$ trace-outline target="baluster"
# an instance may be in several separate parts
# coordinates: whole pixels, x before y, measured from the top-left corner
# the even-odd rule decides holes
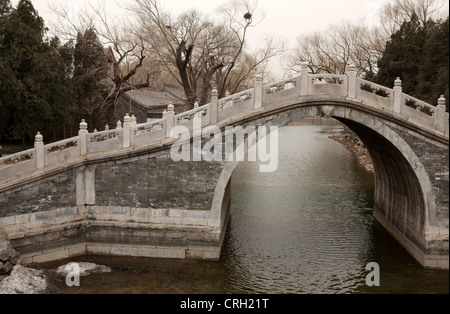
[[[34,142],[36,161],[36,167],[37,169],[41,169],[45,167],[45,151],[44,146],[43,137],[40,132],[37,132],[37,134],[35,137],[35,144]]]
[[[255,80],[255,84],[254,101],[255,109],[263,107],[262,106],[263,96],[263,92],[262,75],[259,73],[257,73]]]
[[[349,77],[348,94],[349,99],[355,99],[356,97],[356,90],[357,86],[356,81],[357,76],[356,67],[353,63],[349,66],[349,70],[348,77]]]
[[[88,130],[88,125],[85,121],[84,118],[80,124],[79,137],[80,135],[80,154],[81,156],[87,154],[87,145],[88,145],[87,141],[87,137],[89,133]]]
[[[309,81],[308,76],[309,78],[308,64],[309,66],[308,62],[303,62],[301,63],[300,78],[300,96],[307,96],[308,94],[308,89]]]
[[[441,133],[445,133],[447,121],[446,120],[446,100],[443,94],[438,100],[438,104],[436,108],[435,121],[435,126],[437,131]]]
[[[394,85],[393,93],[394,95],[393,99],[394,103],[394,113],[398,113],[399,114],[401,113],[403,97],[402,86],[402,82],[399,77],[395,80]]]
[[[211,119],[210,123],[213,124],[217,122],[218,120],[218,92],[216,88],[214,88],[211,93],[211,102],[210,107],[211,105],[210,113]]]

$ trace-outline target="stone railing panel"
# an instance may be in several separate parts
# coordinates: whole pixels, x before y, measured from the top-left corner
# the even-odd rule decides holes
[[[418,99],[403,93],[402,101],[403,105],[411,108],[416,110],[416,112],[421,113],[423,113],[429,116],[434,116],[435,111],[436,107]]]
[[[45,152],[45,165],[51,165],[60,162],[64,162],[67,158],[76,157],[80,155],[80,137],[74,137],[69,139],[68,139],[46,145],[44,146]]]
[[[0,158],[0,165],[16,164],[18,163],[25,162],[29,160],[32,160],[35,152],[35,148],[27,150],[14,154],[10,155]]]
[[[192,130],[193,126],[193,122],[194,118],[201,118],[202,124],[202,126],[208,125],[210,120],[210,104],[209,104],[202,106],[183,113],[179,114],[175,116],[175,126],[181,125],[186,127],[190,130]]]
[[[166,119],[156,120],[151,122],[134,126],[131,130],[132,138],[131,142],[132,146],[144,145],[153,141],[161,140],[165,138],[167,121]]]
[[[123,129],[117,129],[111,130],[87,134],[87,152],[92,153],[105,151],[118,149],[122,148],[122,143]]]
[[[36,170],[35,149],[30,149],[25,151],[10,155],[0,158],[0,184],[11,180],[23,174]]]
[[[388,88],[365,80],[357,78],[356,100],[357,99],[365,102],[363,103],[373,105],[383,110],[392,111],[394,110],[393,103],[393,89]]]
[[[404,105],[402,108],[402,112],[401,113],[403,117],[407,120],[416,124],[423,127],[434,130],[435,126],[435,121],[433,117],[423,113],[409,106]]]
[[[252,102],[254,98],[254,89],[250,89],[245,91],[220,99],[218,103],[218,109],[219,111],[223,111],[228,109],[232,107],[239,106],[249,102]]]
[[[325,94],[339,96],[348,96],[348,76],[344,75],[326,74],[309,74],[308,77],[308,95],[323,95]]]
[[[291,78],[283,81],[263,86],[263,104],[266,105],[278,101],[298,96],[299,94],[300,81],[300,77],[294,77],[296,78]]]

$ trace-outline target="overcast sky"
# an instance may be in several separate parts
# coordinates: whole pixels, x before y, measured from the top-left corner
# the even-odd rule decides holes
[[[390,0],[321,0],[317,1],[311,0],[258,0],[259,7],[264,13],[265,17],[263,21],[249,32],[249,39],[255,46],[263,34],[270,34],[286,40],[291,44],[294,44],[296,37],[302,34],[323,30],[328,26],[341,20],[349,20],[355,22],[366,21],[370,23],[376,23],[380,8]],[[214,16],[216,8],[228,2],[228,0],[161,0],[162,5],[176,14],[191,8],[196,8],[209,15]],[[49,9],[49,3],[55,3],[67,7],[70,11],[75,12],[86,7],[86,3],[95,3],[99,1],[77,0],[32,0],[33,5],[49,26],[53,16]],[[118,2],[114,0],[100,0],[106,3],[112,14],[123,15],[130,14],[125,10],[119,8],[134,0],[122,0]],[[14,4],[19,0],[12,0]]]
[[[287,42],[287,48],[294,48],[297,36],[308,34],[312,32],[321,32],[332,24],[336,24],[343,20],[347,20],[353,23],[368,23],[368,25],[377,25],[381,7],[393,0],[273,0],[253,0],[258,2],[258,7],[264,13],[265,19],[248,33],[248,42],[252,48],[256,48],[263,38],[267,35],[272,35]],[[47,26],[51,26],[51,20],[55,18],[49,9],[49,3],[56,3],[67,8],[74,15],[91,3],[104,2],[112,15],[122,16],[131,15],[127,10],[121,8],[134,1],[132,0],[57,0],[32,0],[33,5],[46,22]],[[164,8],[171,10],[175,15],[188,9],[195,8],[210,16],[214,16],[218,7],[230,1],[228,0],[160,0]],[[19,0],[11,0],[14,6]]]

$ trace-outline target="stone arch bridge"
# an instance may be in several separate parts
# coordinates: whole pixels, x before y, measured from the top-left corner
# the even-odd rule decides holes
[[[176,116],[171,105],[161,120],[138,125],[134,118],[127,115],[115,129],[89,133],[85,122],[81,123],[79,136],[44,146],[41,134],[36,135],[35,148],[0,159],[0,232],[5,233],[12,245],[22,256],[23,263],[36,263],[90,254],[215,260],[219,258],[229,215],[230,197],[230,180],[237,161],[173,161],[170,148],[181,139],[172,131],[181,126],[191,131],[188,141],[196,141],[195,121],[201,122],[201,126],[223,130],[227,127],[250,126],[281,126],[301,118],[323,116],[335,118],[353,130],[366,145],[374,162],[376,186],[374,216],[420,264],[427,268],[448,269],[449,209],[449,118],[443,97],[433,106],[403,93],[400,79],[396,80],[393,89],[374,84],[357,77],[353,66],[346,75],[309,74],[305,63],[298,77],[266,85],[257,76],[254,88],[219,100],[213,89],[211,103]],[[200,137],[204,144],[208,139]]]

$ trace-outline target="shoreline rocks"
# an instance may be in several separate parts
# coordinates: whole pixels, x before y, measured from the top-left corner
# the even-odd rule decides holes
[[[43,270],[38,270],[25,267],[19,265],[15,265],[10,275],[1,281],[0,282],[0,294],[40,294],[44,293],[47,288],[48,284],[47,280],[47,276]]]
[[[35,269],[26,267],[19,265],[15,265],[9,276],[0,281],[0,294],[45,294],[55,281],[60,280],[64,280],[66,276],[73,272],[74,268],[70,265],[74,263],[69,263],[52,270]],[[76,264],[80,276],[87,276],[91,274],[112,272],[111,268],[107,266],[81,262]]]
[[[342,144],[354,154],[358,161],[361,166],[365,168],[369,172],[374,173],[374,168],[372,160],[368,151],[363,143],[353,132],[346,128],[345,129],[345,134],[336,136],[330,136],[330,138]]]
[[[0,233],[0,280],[9,275],[12,271],[14,266],[17,264],[18,254],[11,246],[10,242],[6,239],[6,236],[2,233]]]

